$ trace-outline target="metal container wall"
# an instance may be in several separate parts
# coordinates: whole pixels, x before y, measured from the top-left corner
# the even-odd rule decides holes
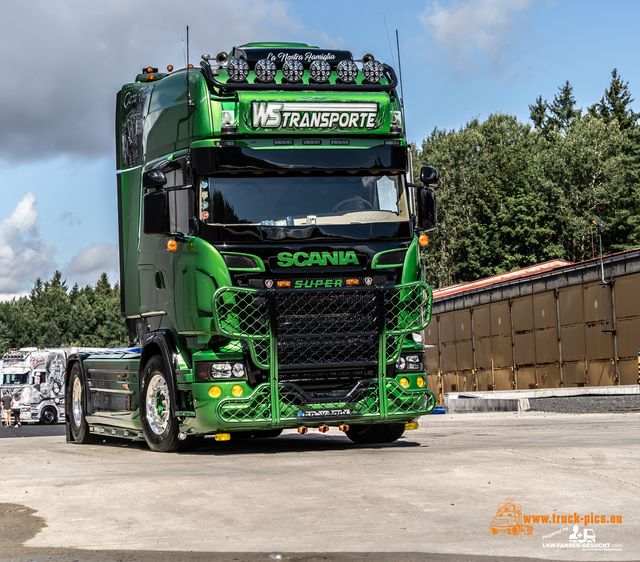
[[[441,298],[435,290],[432,322],[425,332],[427,363],[427,384],[442,404],[444,393],[451,392],[636,384],[638,379],[638,353],[640,342],[640,251],[632,250],[604,258],[604,303],[599,260],[559,266],[543,273],[528,274],[528,268],[506,282],[492,283],[490,279],[482,280],[480,288],[445,289]]]

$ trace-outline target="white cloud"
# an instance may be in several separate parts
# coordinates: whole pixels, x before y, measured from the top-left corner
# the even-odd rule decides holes
[[[30,160],[65,154],[93,157],[112,154],[116,93],[124,83],[132,82],[143,67],[150,65],[163,69],[170,63],[179,69],[184,66],[183,41],[186,35],[186,24],[190,26],[190,60],[197,68],[203,53],[215,54],[250,41],[273,41],[304,38],[313,41],[318,33],[308,33],[303,24],[291,15],[288,3],[280,0],[185,0],[177,5],[173,0],[88,2],[84,0],[57,0],[53,2],[23,0],[2,4],[3,24],[0,36],[0,53],[11,53],[11,72],[4,72],[0,85],[0,158]]]
[[[46,278],[52,270],[54,246],[47,247],[42,241],[38,229],[38,213],[36,197],[33,193],[29,192],[23,198],[9,216],[0,223],[0,300],[10,300],[11,298],[23,296],[32,285],[37,277]]]
[[[456,73],[466,75],[489,71],[503,76],[515,73],[509,68],[518,49],[518,39],[519,27],[518,14],[531,4],[534,0],[474,0],[458,1],[444,7],[437,2],[431,2],[420,18],[426,31],[438,46],[442,55]]]
[[[109,280],[112,285],[119,280],[119,268],[118,247],[114,244],[103,243],[97,244],[94,243],[80,250],[62,270],[63,276],[67,281],[67,285],[71,287],[74,283],[78,283],[80,287],[88,285],[95,285],[103,272],[107,273]]]

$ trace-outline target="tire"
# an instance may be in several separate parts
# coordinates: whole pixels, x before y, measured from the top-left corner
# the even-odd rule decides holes
[[[46,425],[50,425],[54,424],[57,420],[57,414],[56,410],[52,407],[48,406],[43,411],[40,419],[40,423]]]
[[[270,430],[256,430],[251,433],[254,438],[274,438],[280,436],[283,430],[281,429],[272,429]]]
[[[518,526],[514,526],[510,534],[514,535],[518,535],[520,531],[520,528]]]
[[[494,535],[498,533],[498,530],[492,527],[490,529],[491,534],[495,534]]]
[[[169,383],[164,362],[161,356],[155,355],[147,362],[143,370],[141,383],[140,414],[142,429],[147,443],[150,449],[157,452],[172,452],[188,448],[187,441],[182,442],[178,439],[179,425],[177,418],[173,415],[169,387]]]
[[[364,425],[355,426],[346,431],[347,437],[353,442],[357,444],[391,443],[401,437],[404,432],[404,424],[381,424],[379,425]]]
[[[529,526],[526,526],[524,529],[525,536],[526,535],[532,535],[533,531],[533,527]]]
[[[85,384],[80,364],[76,362],[73,366],[71,371],[67,393],[66,405],[69,419],[68,422],[71,434],[75,442],[81,444],[94,444],[100,441],[98,437],[90,433],[88,424],[86,420],[86,414],[87,408],[85,392]]]

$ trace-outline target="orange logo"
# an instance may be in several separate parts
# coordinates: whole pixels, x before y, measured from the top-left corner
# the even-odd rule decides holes
[[[506,532],[511,535],[517,535],[521,533],[528,535],[533,534],[533,527],[529,525],[523,524],[522,505],[515,502],[514,498],[507,498],[504,502],[499,503],[496,514],[491,523],[489,529],[492,534],[497,534],[501,532]]]

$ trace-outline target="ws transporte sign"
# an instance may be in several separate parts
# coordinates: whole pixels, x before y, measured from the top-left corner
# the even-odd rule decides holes
[[[385,103],[382,99],[374,101],[299,101],[254,99],[242,99],[243,124],[247,131],[282,132],[328,132],[333,131],[370,132],[374,130],[383,133],[388,131],[390,124],[388,101]]]

